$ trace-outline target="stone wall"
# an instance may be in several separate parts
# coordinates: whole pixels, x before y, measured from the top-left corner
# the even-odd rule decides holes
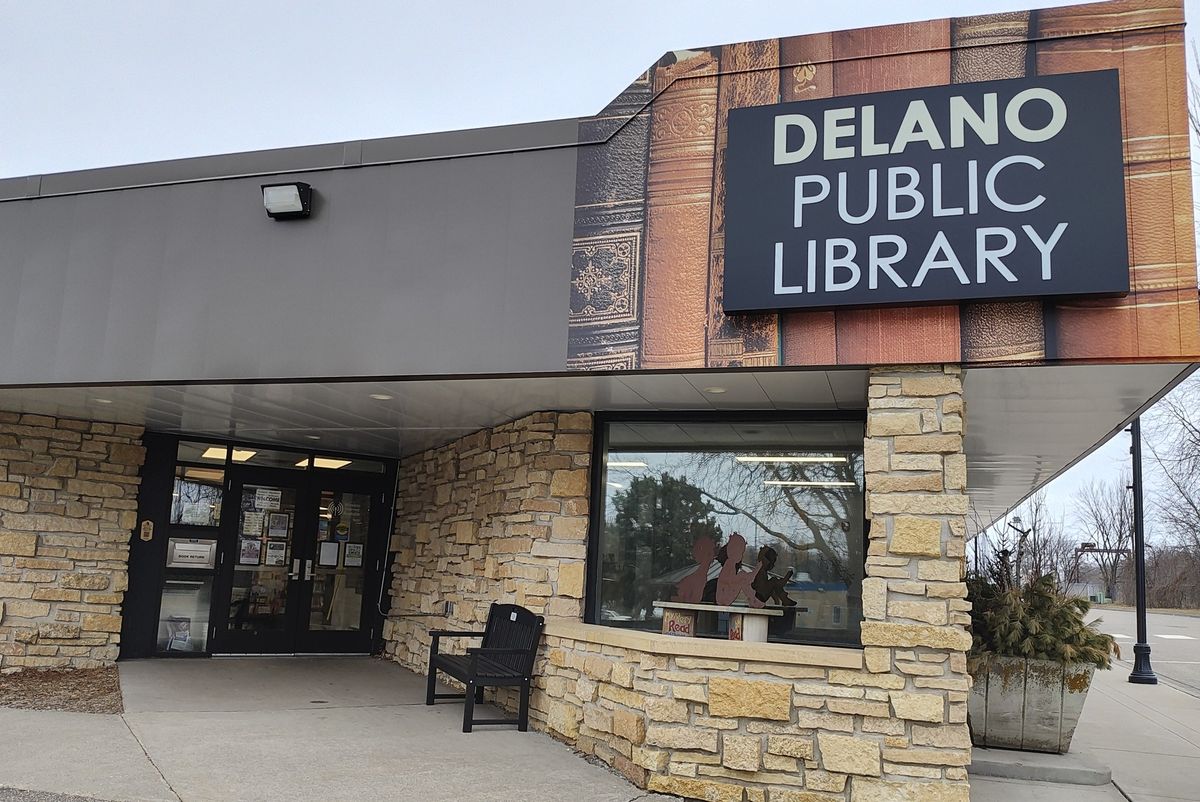
[[[385,654],[419,671],[427,661],[430,628],[473,629],[485,620],[491,601],[517,603],[550,619],[580,620],[584,590],[592,420],[590,413],[540,412],[512,422],[468,435],[450,444],[402,461],[398,482],[395,532],[391,548],[396,554],[390,616],[385,625]],[[412,615],[438,613],[437,619]]]
[[[514,600],[548,614],[547,633],[537,665],[531,724],[612,766],[642,788],[720,802],[966,802],[969,743],[965,722],[968,681],[965,669],[967,607],[961,576],[966,508],[961,385],[956,368],[872,372],[865,463],[871,529],[864,594],[863,650],[686,639],[580,623],[580,605],[587,526],[589,416],[542,413],[423,454],[401,467],[392,614],[385,630],[388,654],[416,671],[425,671],[430,628],[478,628],[491,600]],[[515,696],[507,690],[492,698],[511,710]],[[443,616],[442,599],[453,602],[453,614]]]
[[[578,625],[559,628],[548,639],[546,658],[538,666],[538,693],[533,701],[534,720],[557,737],[611,765],[637,785],[655,791],[717,802],[838,802],[853,800],[967,800],[966,795],[943,795],[941,787],[913,786],[910,777],[882,774],[892,748],[914,722],[928,722],[933,716],[918,700],[896,694],[904,682],[893,675],[866,672],[861,650],[719,642],[697,643],[704,655],[672,654],[673,650],[693,645],[688,639]]]
[[[863,592],[864,616],[862,635],[867,669],[895,684],[890,699],[893,714],[904,721],[903,727],[880,744],[883,775],[892,778],[911,776],[937,781],[938,796],[918,797],[967,799],[966,765],[970,762],[970,739],[966,723],[969,682],[965,656],[971,645],[969,609],[963,576],[968,498],[966,494],[966,459],[963,450],[964,412],[960,371],[956,366],[906,369],[876,368],[870,374],[867,433],[864,456],[870,536]]]
[[[144,459],[140,427],[0,412],[0,673],[28,667],[93,667],[111,664],[117,658],[123,594],[127,586],[128,541],[136,524],[139,469]]]

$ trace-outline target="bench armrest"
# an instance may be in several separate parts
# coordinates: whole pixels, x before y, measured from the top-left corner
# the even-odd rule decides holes
[[[435,630],[431,630],[430,655],[430,660],[437,655],[440,643],[440,639],[444,637],[482,637],[485,633],[481,632],[467,631]]]

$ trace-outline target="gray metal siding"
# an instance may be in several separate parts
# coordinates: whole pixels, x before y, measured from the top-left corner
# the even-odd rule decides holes
[[[295,174],[267,179],[232,179],[0,203],[0,383],[87,382],[535,372],[562,369],[565,361],[576,153],[562,149]],[[259,184],[293,179],[311,182],[316,194],[313,218],[273,223],[262,210]]]

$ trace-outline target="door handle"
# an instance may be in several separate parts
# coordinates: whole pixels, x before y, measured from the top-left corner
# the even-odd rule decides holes
[[[300,579],[300,564],[302,561],[298,559],[293,559],[292,564],[292,569],[289,573],[289,579],[296,580]]]
[[[311,581],[313,577],[313,560],[305,560],[305,577],[304,577],[306,581]]]

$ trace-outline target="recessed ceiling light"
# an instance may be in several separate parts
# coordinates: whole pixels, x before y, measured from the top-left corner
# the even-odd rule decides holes
[[[703,388],[705,393],[717,395],[726,393],[727,389],[723,387],[717,386],[711,386]]]
[[[112,399],[102,398],[94,398],[95,403],[107,405],[113,403]]]
[[[227,449],[219,447],[210,447],[202,453],[201,458],[203,459],[225,461],[227,454]],[[252,450],[235,449],[233,451],[232,458],[234,462],[245,462],[254,457],[257,452]]]
[[[218,483],[223,480],[224,474],[222,470],[190,467],[186,467],[182,476],[186,479]]]
[[[305,435],[306,439],[313,440],[320,440],[322,436],[318,435],[312,434],[309,434]]]
[[[383,393],[373,393],[369,395],[371,399],[383,401],[389,400],[393,400],[394,396],[389,394]]]
[[[748,463],[838,463],[843,464],[847,462],[847,458],[843,456],[828,457],[812,456],[761,456],[739,455],[734,458],[739,462]]]
[[[348,460],[318,457],[313,457],[313,467],[331,469],[338,469],[350,464],[352,460]],[[297,463],[297,467],[305,467],[307,464],[307,459]]]

